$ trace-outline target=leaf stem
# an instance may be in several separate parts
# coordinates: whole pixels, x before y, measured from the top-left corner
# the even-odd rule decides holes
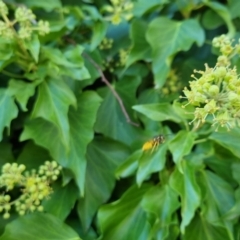
[[[102,82],[104,82],[110,90],[117,100],[125,117],[127,122],[133,125],[138,127],[139,125],[131,120],[127,112],[123,102],[120,96],[119,95],[107,79],[104,74],[101,68],[88,54],[84,53],[83,54],[93,65],[96,68],[100,75],[102,80]]]

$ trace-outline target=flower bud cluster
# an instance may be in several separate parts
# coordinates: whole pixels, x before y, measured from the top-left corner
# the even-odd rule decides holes
[[[237,73],[236,67],[231,68],[230,66],[222,66],[217,63],[215,67],[211,69],[206,63],[205,67],[205,71],[195,71],[195,73],[199,73],[202,76],[198,77],[194,75],[191,76],[196,80],[190,82],[190,90],[185,87],[183,91],[188,101],[188,102],[184,107],[189,104],[195,106],[194,118],[192,122],[197,122],[196,127],[204,123],[207,117],[211,121],[213,126],[217,125],[216,132],[219,126],[223,127],[227,127],[228,131],[238,123],[240,115],[240,81],[239,77]]]
[[[133,3],[131,1],[127,0],[110,0],[111,4],[112,4],[111,6],[109,5],[104,8],[105,11],[111,14],[110,17],[110,21],[113,23],[111,24],[118,25],[122,20],[123,19],[130,20],[133,16],[132,11],[133,7]]]
[[[102,50],[111,49],[113,44],[113,39],[104,38],[99,46],[99,49]]]
[[[10,217],[10,210],[12,205],[14,205],[16,210],[20,215],[24,215],[26,212],[39,211],[43,211],[43,207],[41,204],[42,200],[48,197],[52,193],[52,189],[50,185],[53,181],[56,181],[60,174],[62,168],[54,161],[45,161],[44,165],[40,166],[38,171],[34,170],[30,172],[26,172],[23,174],[25,167],[23,164],[19,165],[16,163],[11,164],[7,162],[2,168],[2,173],[0,177],[0,187],[5,187],[7,193],[11,190],[16,186],[20,187],[21,195],[16,199],[11,202],[10,201],[11,198],[10,195],[4,194],[0,196],[0,212],[4,212],[3,216],[5,219]]]
[[[6,4],[1,0],[0,1],[0,15],[2,18],[2,20],[0,20],[0,36],[11,39],[11,38],[18,37],[22,39],[30,39],[34,31],[38,33],[40,35],[45,35],[49,33],[50,32],[49,23],[45,21],[40,20],[39,22],[36,21],[36,17],[31,10],[25,7],[21,6],[16,9],[14,14],[15,18],[15,19],[11,21],[8,17],[8,8]]]
[[[167,79],[164,85],[161,90],[162,94],[164,95],[168,95],[174,93],[180,92],[181,86],[181,81],[179,81],[179,76],[177,75],[175,70],[171,70],[168,75]]]

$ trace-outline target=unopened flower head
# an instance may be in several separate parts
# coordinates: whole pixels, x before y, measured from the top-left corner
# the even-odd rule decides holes
[[[231,67],[230,54],[234,54],[237,45],[232,45],[233,41],[224,35],[214,39],[212,44],[216,47],[219,47],[222,54],[218,59],[216,66],[212,68],[205,64],[205,71],[199,71],[195,70],[192,76],[194,80],[189,82],[190,84],[190,89],[185,87],[183,91],[186,96],[180,98],[186,98],[188,102],[182,106],[192,105],[196,107],[194,113],[194,118],[192,122],[196,123],[195,127],[197,127],[204,123],[207,119],[211,121],[213,126],[216,126],[217,131],[219,126],[221,127],[225,127],[229,130],[236,125],[236,124],[240,119],[240,79],[236,67]]]

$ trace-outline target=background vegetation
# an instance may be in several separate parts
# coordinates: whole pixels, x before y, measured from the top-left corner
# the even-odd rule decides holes
[[[7,0],[0,3],[0,159],[2,170],[0,181],[2,195],[0,199],[0,228],[1,240],[66,239],[143,240],[206,239],[229,240],[240,239],[240,152],[239,147],[240,131],[237,124],[239,116],[239,47],[238,42],[239,30],[240,2],[236,0],[223,1],[145,0],[101,0],[97,1],[61,0],[42,1],[32,0]],[[165,135],[165,142],[160,142],[159,146],[142,151],[143,144],[160,134]],[[223,34],[227,35],[217,38],[212,47],[212,39]],[[191,76],[196,68],[201,72],[195,72],[195,80]],[[189,81],[193,81],[189,89]]]

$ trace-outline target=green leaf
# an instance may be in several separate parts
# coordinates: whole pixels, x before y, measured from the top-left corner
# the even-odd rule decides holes
[[[156,104],[152,104],[136,105],[132,107],[135,110],[145,115],[149,118],[155,121],[162,121],[171,120],[175,122],[179,123],[181,120],[177,114],[169,103],[158,103]]]
[[[175,211],[179,208],[179,203],[177,194],[167,185],[161,186],[160,187],[159,185],[154,187],[145,194],[143,200],[142,205],[145,211],[149,212],[155,216],[155,220],[152,227],[151,235],[151,239],[165,239],[170,233],[170,228],[172,221],[172,216]]]
[[[174,21],[164,17],[160,17],[153,20],[150,24],[146,34],[147,39],[150,44],[152,49],[153,65],[152,67],[157,87],[163,86],[165,79],[170,68],[171,63],[173,55],[180,51],[186,51],[190,49],[194,42],[196,42],[198,46],[202,45],[205,39],[203,30],[200,25],[198,21],[194,19],[190,19],[182,21]]]
[[[55,185],[53,188],[53,192],[50,196],[50,198],[45,200],[43,204],[44,208],[46,212],[50,213],[59,219],[63,221],[64,221],[69,214],[73,208],[76,201],[79,195],[79,193],[77,187],[71,181],[69,184],[63,187],[59,185],[57,189]]]
[[[214,220],[219,220],[219,217],[228,212],[233,206],[235,202],[234,197],[234,192],[232,186],[217,175],[207,170],[204,173],[204,182],[203,182],[208,195],[207,200],[209,204],[205,205],[208,206],[205,210],[204,213],[206,217],[210,222],[214,222]],[[215,217],[214,210],[219,215],[220,213],[220,216]]]
[[[2,37],[0,39],[0,52],[1,50],[0,59],[0,70],[4,69],[5,67],[11,63],[14,59],[14,53],[15,47],[12,43],[11,45],[11,41],[8,40],[10,39],[6,39]]]
[[[97,209],[105,202],[109,199],[115,185],[115,178],[114,173],[116,169],[123,161],[127,156],[129,152],[128,148],[124,145],[118,142],[103,138],[98,137],[91,143],[89,144],[87,154],[87,166],[85,186],[85,194],[84,198],[79,199],[78,208],[79,217],[80,217],[83,228],[86,231],[90,226],[92,219],[96,213]]]
[[[113,94],[109,89],[104,88],[104,93],[100,92],[104,99],[99,109],[95,126],[95,131],[113,139],[123,142],[126,144],[131,144],[139,135],[139,129],[127,122],[127,119],[116,98]],[[133,122],[132,114],[130,106],[132,106],[136,101],[135,97],[137,88],[140,82],[139,77],[127,77],[122,79],[117,83],[115,89],[121,98],[123,102],[125,109],[128,113]]]
[[[21,107],[21,108],[23,111],[27,111],[28,110],[26,106],[30,97],[34,95],[35,91],[35,88],[38,82],[28,83],[20,80],[12,79],[9,81],[8,89],[7,90],[9,94],[10,95],[15,97]]]
[[[133,11],[134,15],[140,17],[144,14],[154,9],[155,8],[159,10],[163,7],[164,4],[168,3],[168,0],[153,0],[149,1],[143,0],[138,0],[134,5],[134,7]]]
[[[130,37],[132,41],[132,45],[133,45],[126,61],[126,68],[128,67],[133,63],[139,60],[148,60],[150,55],[150,47],[147,41],[146,40],[145,35],[147,28],[147,23],[141,20],[137,19],[135,19],[132,23],[130,31]]]
[[[199,240],[211,240],[215,239],[220,240],[230,240],[230,239],[227,233],[226,229],[225,229],[221,227],[217,227],[210,224],[204,217],[205,216],[199,215],[197,214],[194,218],[192,222],[190,224],[186,229],[185,235],[183,235],[183,240],[190,240],[194,239]]]
[[[178,166],[181,170],[181,162],[184,156],[190,153],[192,148],[194,144],[194,139],[196,138],[196,134],[192,132],[188,132],[183,130],[179,132],[178,133],[168,144],[169,145],[169,149],[173,155],[173,160]]]
[[[240,2],[237,0],[232,0],[228,2],[228,9],[229,9],[228,11],[230,12],[232,20],[233,19],[237,17],[240,16],[240,14],[238,10],[240,6]]]
[[[58,49],[51,48],[49,47],[45,47],[42,49],[43,55],[43,59],[50,60],[50,66],[54,67],[53,70],[50,68],[49,71],[51,71],[52,70],[52,74],[56,75],[56,71],[60,74],[67,76],[69,76],[75,80],[81,80],[86,79],[90,77],[88,70],[85,68],[83,59],[81,55],[83,51],[83,49],[80,45],[76,45],[76,46],[68,48],[68,50],[67,50],[63,53]]]
[[[133,174],[137,169],[138,165],[138,161],[142,155],[142,150],[138,150],[134,152],[117,168],[115,174],[117,178],[122,177],[127,177]]]
[[[47,240],[51,239],[66,240],[81,240],[76,232],[57,218],[49,214],[42,214],[31,214],[17,218],[17,219],[7,225],[4,233],[1,237],[1,240],[17,240],[21,239],[28,240]]]
[[[237,128],[235,128],[234,131],[220,132],[216,132],[212,133],[209,137],[209,139],[214,140],[212,141],[216,142],[223,147],[231,151],[235,156],[240,157],[240,152],[239,145],[238,140],[239,142],[240,130]]]
[[[100,227],[102,234],[102,239],[107,240],[142,240],[146,240],[149,232],[149,227],[147,223],[146,213],[144,211],[141,206],[142,199],[147,190],[149,190],[150,186],[146,185],[139,188],[133,186],[122,196],[120,200],[104,206],[99,209],[98,215],[98,219]]]
[[[57,161],[64,167],[70,169],[79,188],[82,196],[84,195],[84,191],[86,164],[86,160],[85,156],[87,145],[90,143],[94,136],[93,127],[96,117],[96,115],[101,99],[95,92],[86,91],[79,95],[77,100],[78,108],[75,110],[74,108],[70,108],[69,114],[70,132],[70,148],[67,152],[62,143],[58,140],[60,136],[58,129],[53,125],[49,122],[45,121],[41,118],[35,119],[27,123],[21,136],[21,141],[29,139],[33,139],[37,144],[49,150],[53,158]],[[53,141],[54,138],[57,141]]]
[[[234,195],[234,191],[232,187],[229,183],[225,181],[217,175],[207,170],[203,172],[203,182],[202,180],[203,187],[206,192],[205,200],[206,204],[203,206],[203,210],[202,215],[211,223],[216,226],[221,226],[226,228],[228,233],[229,238],[232,240],[234,239],[233,234],[233,223],[229,221],[224,221],[226,220],[222,217],[226,214],[234,207],[235,202]]]
[[[229,34],[229,35],[233,37],[235,33],[236,32],[235,27],[231,19],[231,16],[229,10],[222,4],[218,2],[214,1],[207,1],[203,3],[206,5],[216,12],[225,22],[228,28]]]
[[[182,221],[180,227],[182,233],[184,233],[186,227],[191,221],[194,216],[196,210],[199,206],[201,202],[200,188],[199,187],[196,182],[195,169],[188,161],[183,161],[182,164],[183,174],[181,174],[175,167],[175,170],[171,176],[170,183],[171,187],[181,196],[181,211]]]
[[[27,142],[22,149],[21,153],[18,156],[17,160],[18,164],[24,164],[28,170],[35,169],[39,169],[37,168],[45,162],[45,161],[52,160],[52,158],[47,150],[35,144],[31,141]]]
[[[12,151],[12,147],[10,143],[5,142],[1,142],[0,145],[0,153],[1,151],[0,160],[0,166],[3,166],[4,164],[9,162],[10,163],[14,162],[14,157]]]
[[[99,22],[95,22],[93,26],[93,37],[92,35],[90,50],[93,51],[101,42],[104,38],[106,34],[107,28],[107,23],[102,21],[97,21]]]
[[[70,127],[69,126],[68,115],[67,115],[70,104],[76,106],[76,99],[73,93],[65,83],[62,79],[48,79],[41,83],[38,87],[38,95],[32,114],[32,118],[41,117],[48,121],[52,123],[58,128],[60,132],[61,140],[68,149],[69,145],[69,138],[70,140],[69,131]]]
[[[38,35],[36,34],[34,34],[30,40],[25,40],[24,45],[25,43],[25,46],[30,52],[36,63],[38,63],[40,50],[40,42],[38,38]]]
[[[18,111],[16,104],[14,102],[13,98],[9,95],[7,90],[4,89],[0,89],[0,128],[0,142],[2,139],[3,135],[3,131],[5,127],[9,128],[12,120],[17,117]]]
[[[161,146],[158,147],[152,155],[150,151],[149,152],[145,152],[140,158],[139,161],[139,165],[136,178],[137,178],[137,184],[140,186],[147,177],[149,177],[150,174],[161,171],[165,166],[166,156],[167,149],[167,145],[165,144]]]
[[[59,0],[52,0],[48,2],[46,1],[39,1],[25,0],[21,1],[17,0],[16,2],[22,3],[29,7],[30,8],[36,7],[41,8],[42,8],[47,11],[52,11],[57,8],[61,8],[62,6],[61,1]]]

